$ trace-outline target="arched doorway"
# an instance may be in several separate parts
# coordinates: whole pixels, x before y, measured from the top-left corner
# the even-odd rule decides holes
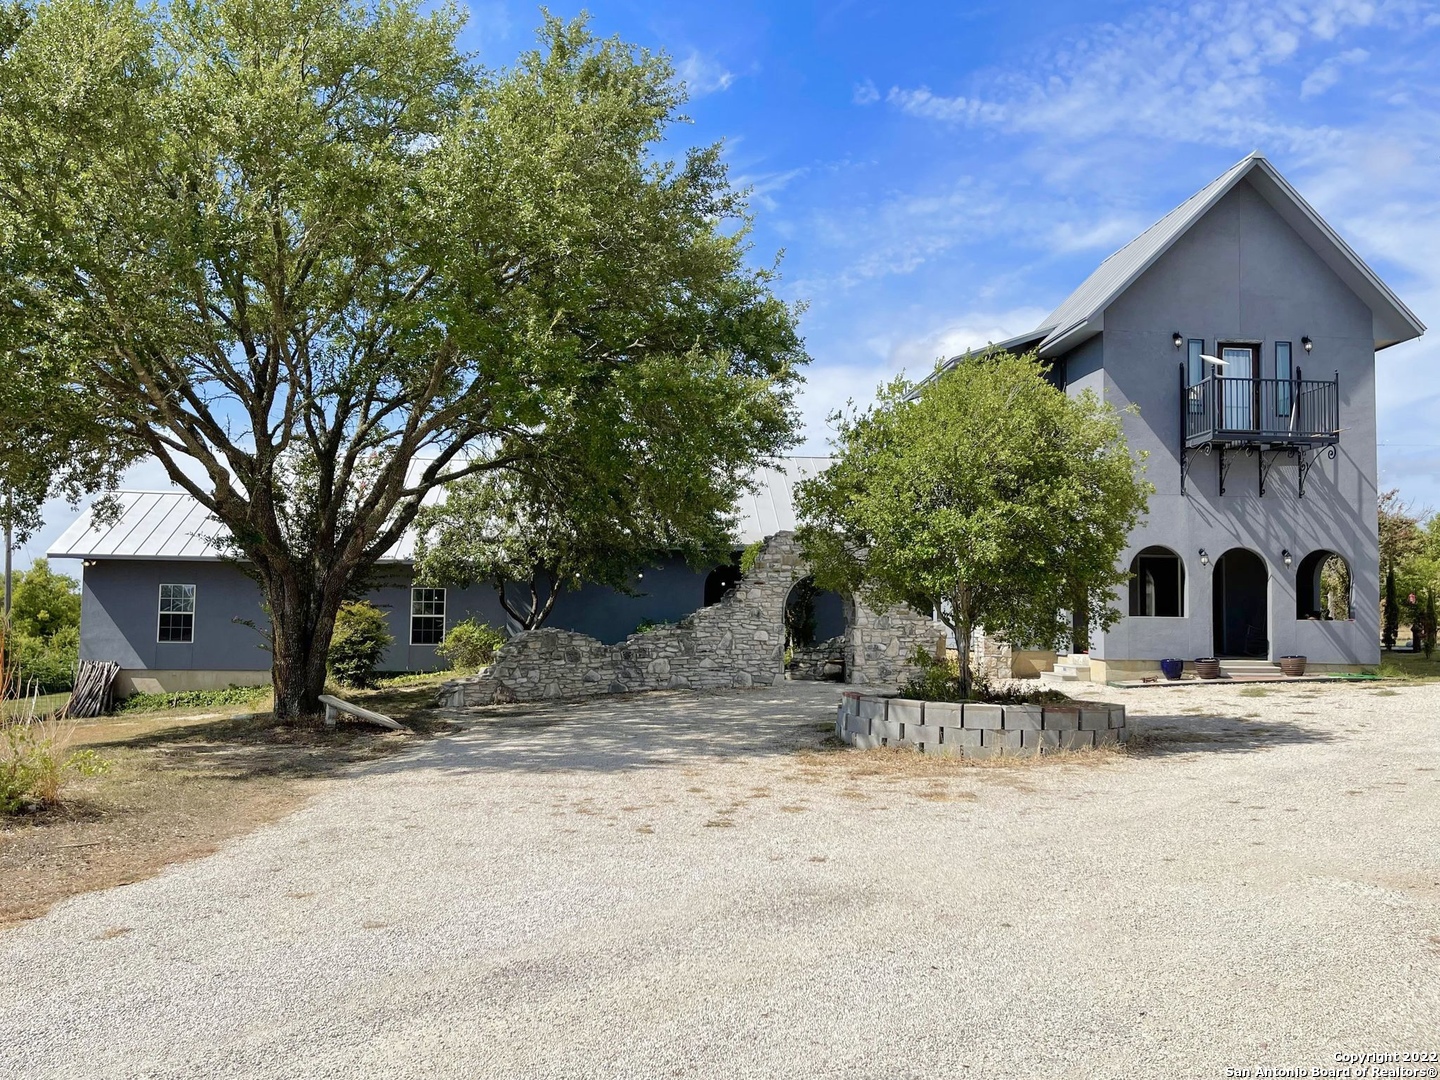
[[[1265,658],[1269,652],[1268,571],[1261,556],[1247,549],[1235,548],[1226,552],[1216,561],[1213,578],[1213,612],[1214,652],[1215,656]]]
[[[843,680],[845,675],[846,634],[848,625],[844,598],[836,592],[819,589],[812,576],[806,576],[794,582],[787,595],[783,612],[784,638],[787,670],[792,678]]]
[[[1166,547],[1150,546],[1137,553],[1130,566],[1129,601],[1129,616],[1134,617],[1181,617],[1185,615],[1185,572],[1183,562],[1177,553]]]
[[[1318,550],[1307,555],[1300,561],[1296,581],[1297,619],[1346,620],[1351,619],[1351,576],[1348,564],[1342,556],[1327,550]]]

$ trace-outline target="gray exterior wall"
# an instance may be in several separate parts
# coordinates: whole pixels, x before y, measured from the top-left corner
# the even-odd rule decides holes
[[[205,671],[235,674],[210,680],[216,684],[254,681],[253,673],[269,671],[270,657],[257,630],[233,622],[237,618],[252,620],[261,628],[267,627],[258,586],[235,567],[225,563],[195,560],[106,560],[93,560],[82,573],[81,658],[117,662],[125,672],[166,672]],[[634,632],[641,621],[675,622],[703,605],[706,573],[693,570],[678,559],[645,569],[634,597],[594,584],[560,594],[547,625],[615,643]],[[410,644],[410,583],[408,567],[377,570],[366,597],[386,612],[395,642],[381,666],[387,671],[426,671],[447,666],[431,646]],[[196,585],[195,640],[189,644],[157,642],[159,586],[163,583]],[[446,627],[470,617],[502,628],[509,623],[492,587],[447,590]]]
[[[1179,618],[1124,618],[1108,632],[1091,634],[1091,655],[1102,660],[1191,659],[1213,653],[1211,580],[1218,557],[1232,547],[1250,548],[1268,568],[1269,655],[1304,654],[1314,663],[1375,665],[1379,663],[1377,480],[1372,313],[1248,184],[1241,182],[1105,311],[1103,333],[1067,356],[1071,393],[1089,385],[1117,407],[1136,404],[1140,414],[1124,418],[1131,449],[1149,452],[1147,478],[1156,486],[1147,523],[1133,534],[1123,562],[1148,545],[1167,546],[1181,556],[1185,568],[1186,614]],[[1329,379],[1339,372],[1341,436],[1335,461],[1322,457],[1308,476],[1304,500],[1298,497],[1295,459],[1280,457],[1260,498],[1256,460],[1235,452],[1223,497],[1218,494],[1218,456],[1199,456],[1190,469],[1186,496],[1180,495],[1179,367],[1186,355],[1171,342],[1177,330],[1185,338],[1204,338],[1206,353],[1217,354],[1217,342],[1260,342],[1260,377],[1274,377],[1274,342],[1292,341],[1294,361],[1307,378]],[[1304,556],[1317,549],[1335,550],[1350,563],[1354,622],[1296,620],[1296,573]],[[1099,339],[1104,369],[1096,369],[1090,351]],[[1202,568],[1197,551],[1208,551],[1211,565]],[[1300,346],[1306,335],[1315,343],[1309,355]],[[1280,555],[1287,548],[1294,560],[1287,570]],[[1121,611],[1129,610],[1124,592],[1116,598]]]

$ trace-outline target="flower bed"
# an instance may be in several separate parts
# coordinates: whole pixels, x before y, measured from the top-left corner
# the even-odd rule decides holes
[[[1115,745],[1126,741],[1125,706],[1072,700],[1066,704],[1005,704],[936,702],[847,691],[837,713],[836,734],[842,741],[863,749],[897,745],[940,756],[982,758],[1003,756],[1031,756],[1042,753]]]

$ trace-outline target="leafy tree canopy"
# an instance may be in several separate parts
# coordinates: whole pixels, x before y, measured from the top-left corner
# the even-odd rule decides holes
[[[151,455],[234,535],[234,554],[257,579],[272,618],[277,712],[283,719],[317,711],[338,606],[410,525],[430,490],[543,454],[547,438],[607,394],[640,426],[718,403],[742,441],[724,463],[769,457],[789,443],[796,368],[805,360],[792,309],[772,295],[773,272],[749,266],[746,210],[713,145],[667,161],[655,153],[680,109],[682,91],[667,60],[547,16],[536,48],[505,72],[484,71],[455,48],[462,19],[456,6],[319,0],[198,0],[143,8],[130,0],[48,0],[0,22],[0,245],[6,270],[0,334],[64,361],[66,379],[109,403],[129,445]]]
[[[837,460],[823,473],[799,486],[797,505],[803,523],[797,534],[822,588],[865,592],[875,606],[901,602],[923,612],[935,610],[954,633],[961,656],[962,694],[970,691],[969,646],[976,626],[1018,642],[1052,646],[1072,629],[1061,610],[1088,607],[1098,625],[1109,626],[1118,618],[1114,591],[1128,576],[1116,563],[1146,506],[1149,490],[1124,440],[1120,416],[1089,393],[1071,399],[1048,384],[1038,358],[986,352],[940,372],[918,387],[901,378],[881,389],[876,407],[835,420]]]
[[[63,629],[79,629],[81,609],[80,587],[76,579],[53,571],[45,558],[35,560],[30,569],[16,576],[11,613],[11,626],[18,634],[47,640]]]

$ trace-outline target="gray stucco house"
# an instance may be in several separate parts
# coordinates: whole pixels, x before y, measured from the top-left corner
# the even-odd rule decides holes
[[[188,494],[173,491],[120,491],[121,515],[115,523],[99,524],[87,509],[51,546],[48,557],[78,560],[83,564],[80,658],[118,662],[117,693],[175,691],[268,683],[271,659],[255,626],[266,626],[259,587],[222,553],[223,528]],[[414,534],[407,534],[374,573],[366,597],[386,612],[394,644],[381,665],[387,671],[428,671],[446,666],[434,649],[450,626],[469,617],[514,631],[492,587],[424,588],[413,583]],[[718,601],[739,573],[733,564],[697,571],[676,557],[638,571],[633,596],[593,584],[560,594],[546,626],[587,634],[608,645],[622,640],[643,622],[670,623]],[[825,467],[828,459],[793,457],[754,474],[755,490],[736,508],[738,545],[744,546],[796,527],[790,492],[799,479]],[[844,633],[845,621],[839,598],[825,593],[815,602],[816,632],[822,640]]]
[[[1377,352],[1422,334],[1426,328],[1264,157],[1257,152],[1239,162],[1109,258],[1034,330],[996,345],[1016,352],[1034,349],[1052,365],[1051,380],[1073,394],[1090,389],[1117,407],[1139,406],[1124,422],[1131,449],[1148,452],[1148,479],[1156,486],[1147,522],[1133,534],[1125,558],[1134,574],[1128,594],[1116,598],[1124,617],[1109,632],[1086,631],[1090,678],[1110,682],[1158,672],[1160,659],[1217,656],[1272,662],[1285,655],[1306,655],[1312,668],[1339,670],[1377,665],[1380,657],[1375,370]],[[1348,564],[1354,595],[1321,597],[1320,567],[1333,554]]]
[[[1051,366],[1051,381],[1073,394],[1090,389],[1118,407],[1138,406],[1124,421],[1132,450],[1148,452],[1148,477],[1158,490],[1124,557],[1134,577],[1116,600],[1125,617],[1103,634],[1076,615],[1077,637],[1089,654],[1060,661],[1098,681],[1118,681],[1158,671],[1161,659],[1219,655],[1264,664],[1299,653],[1316,669],[1354,669],[1379,663],[1375,362],[1378,351],[1423,334],[1425,327],[1261,155],[1252,153],[1108,259],[1036,329],[997,345],[1014,351],[1036,350]],[[97,527],[86,513],[51,547],[50,557],[84,560],[81,657],[120,662],[120,690],[211,687],[268,680],[269,659],[255,631],[235,620],[264,621],[255,584],[218,555],[216,526],[187,495],[123,492],[124,514],[115,526]],[[718,600],[734,568],[697,572],[676,560],[646,569],[631,597],[592,585],[561,596],[548,625],[616,643],[645,621],[672,621]],[[382,565],[369,597],[389,613],[396,642],[385,668],[422,671],[439,666],[433,647],[446,627],[469,616],[501,626],[507,621],[491,588],[424,590],[411,582],[409,538]],[[794,527],[792,484],[826,465],[824,458],[794,458],[757,476],[757,493],[738,509],[741,546]],[[1337,555],[1348,568],[1352,595],[1336,598],[1334,578],[1322,597],[1321,566]],[[837,598],[820,616],[822,638],[845,630]]]

